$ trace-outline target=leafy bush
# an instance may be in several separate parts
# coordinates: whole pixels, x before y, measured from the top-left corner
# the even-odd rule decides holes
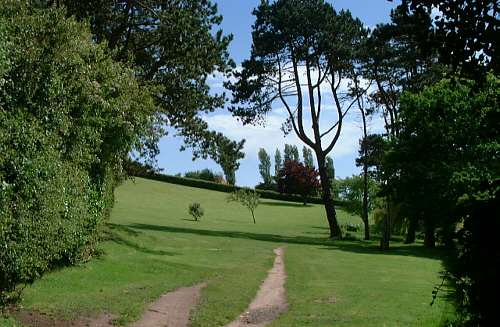
[[[203,209],[199,203],[195,202],[196,203],[191,203],[188,208],[188,210],[189,214],[193,217],[195,221],[197,221],[204,215],[204,211]]]
[[[0,8],[0,305],[9,300],[18,283],[30,283],[54,266],[73,263],[88,259],[94,251],[99,227],[107,215],[113,203],[113,190],[122,167],[122,160],[140,141],[139,137],[148,124],[152,103],[151,98],[137,84],[130,71],[112,61],[103,46],[93,44],[89,31],[72,19],[66,19],[62,11],[53,9],[41,11],[25,8],[21,1],[5,0]]]
[[[254,187],[256,188],[254,189],[259,190],[273,191],[277,192],[278,191],[278,187],[277,184],[273,183],[270,184],[260,183]]]
[[[357,224],[348,223],[343,226],[344,229],[349,232],[357,232],[361,230],[361,225]]]

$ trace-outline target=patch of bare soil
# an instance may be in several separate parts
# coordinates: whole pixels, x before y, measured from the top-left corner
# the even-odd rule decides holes
[[[206,286],[205,282],[191,287],[184,287],[162,295],[158,300],[151,304],[140,320],[132,324],[131,327],[188,327],[190,310],[196,305],[200,297],[201,290]]]
[[[97,317],[93,318],[88,318],[70,321],[71,320],[65,320],[55,319],[45,314],[36,311],[20,310],[16,310],[9,313],[24,325],[34,327],[109,327],[114,326],[112,322],[116,317],[112,315],[108,314],[102,314]]]
[[[278,248],[273,251],[276,255],[273,267],[269,272],[267,277],[261,285],[259,290],[256,296],[250,304],[246,312],[237,319],[224,327],[262,327],[267,325],[288,309],[286,298],[284,285],[286,277],[284,262],[283,258],[284,252],[284,248]]]

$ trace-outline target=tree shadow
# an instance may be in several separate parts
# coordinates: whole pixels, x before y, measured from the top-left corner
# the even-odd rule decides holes
[[[167,251],[150,249],[123,237],[118,233],[121,232],[125,233],[129,236],[136,237],[143,233],[136,230],[126,226],[111,223],[107,223],[109,229],[104,231],[104,239],[115,243],[121,245],[129,247],[139,252],[156,255],[160,255],[173,256],[178,254],[176,253]]]
[[[396,244],[386,251],[380,251],[377,241],[349,240],[332,240],[326,237],[296,236],[285,236],[274,234],[231,231],[197,229],[145,224],[131,224],[126,227],[138,230],[144,230],[174,233],[181,233],[208,236],[234,238],[280,243],[311,245],[315,245],[320,246],[319,249],[326,250],[337,250],[355,253],[383,255],[395,255],[421,257],[436,259],[443,259],[444,251],[440,248],[431,249],[426,248],[421,245],[408,245]]]
[[[261,199],[260,204],[266,206],[286,207],[305,208],[312,207],[312,205],[311,204],[307,204],[305,205],[301,203],[287,202],[280,202],[262,201]]]

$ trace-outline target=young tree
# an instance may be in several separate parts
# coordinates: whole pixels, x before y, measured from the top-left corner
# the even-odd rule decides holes
[[[195,221],[199,221],[204,214],[204,211],[200,204],[201,203],[193,202],[195,203],[191,203],[188,207],[188,213],[192,216]]]
[[[271,185],[272,183],[271,168],[271,159],[264,148],[261,148],[258,153],[258,157],[260,162],[259,165],[259,171],[265,185]]]
[[[283,163],[282,160],[281,154],[279,149],[276,149],[275,156],[274,155],[275,165],[275,171],[274,176],[275,178],[278,176],[279,172],[282,168]]]
[[[303,151],[302,149],[303,157],[303,161],[305,166],[311,168],[315,168],[313,156],[312,151],[311,149],[305,146],[303,146]]]
[[[337,181],[339,194],[339,199],[343,200],[347,204],[343,207],[350,212],[360,216],[364,224],[365,232],[365,240],[368,233],[368,240],[369,238],[369,232],[367,233],[366,230],[369,226],[368,221],[364,219],[365,201],[365,179],[363,175],[354,175]],[[370,212],[373,208],[373,199],[375,198],[377,190],[377,186],[374,180],[370,178],[369,181],[369,188],[367,200],[368,204],[368,209]]]
[[[229,195],[228,200],[230,202],[235,201],[233,202],[238,202],[245,207],[251,212],[254,224],[256,224],[255,216],[254,213],[259,204],[260,195],[256,191],[249,189],[241,189],[236,191]]]
[[[251,123],[263,119],[263,115],[271,109],[272,103],[279,100],[288,112],[288,118],[283,126],[285,131],[294,131],[301,141],[311,148],[315,153],[321,178],[322,194],[331,237],[341,237],[341,231],[337,219],[331,192],[331,183],[326,170],[326,157],[332,151],[340,136],[344,117],[356,101],[343,92],[342,85],[350,78],[350,74],[355,64],[355,55],[366,33],[360,20],[353,18],[349,12],[343,11],[336,13],[331,4],[321,0],[302,1],[298,0],[278,0],[273,2],[263,1],[254,12],[256,20],[253,30],[253,44],[251,57],[243,63],[243,71],[235,73],[236,81],[227,85],[233,92],[233,103],[232,112],[243,119],[244,123]],[[326,127],[322,125],[321,116],[326,93],[328,93],[334,106],[338,120]],[[312,132],[307,134],[304,126],[311,123]],[[310,109],[308,114],[305,109]]]
[[[277,179],[279,193],[297,194],[302,196],[304,205],[306,205],[308,196],[315,194],[320,187],[320,184],[318,178],[318,172],[313,168],[305,166],[302,163],[294,161],[286,161],[283,168],[280,172]]]

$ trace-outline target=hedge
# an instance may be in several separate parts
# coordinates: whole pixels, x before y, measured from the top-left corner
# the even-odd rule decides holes
[[[121,173],[122,160],[132,149],[147,126],[151,101],[136,82],[130,70],[112,60],[104,45],[95,45],[88,28],[72,19],[66,19],[63,11],[54,9],[36,10],[27,7],[25,2],[14,0],[4,0],[0,6],[0,308],[17,296],[16,285],[31,283],[49,270],[57,266],[73,264],[90,258],[99,238],[99,227],[107,217],[113,204],[113,192]]]
[[[153,180],[174,184],[222,192],[229,193],[239,189],[243,189],[243,187],[234,186],[226,184],[221,184],[208,181],[188,178],[163,174],[155,173],[142,174],[136,173],[134,177],[138,177]],[[303,197],[298,195],[282,194],[274,191],[266,190],[259,190],[255,190],[260,194],[261,198],[268,199],[290,202],[294,202],[303,203]],[[318,197],[308,197],[308,203],[319,204],[323,204],[323,200]],[[334,205],[342,206],[343,202],[338,200],[334,200]]]

